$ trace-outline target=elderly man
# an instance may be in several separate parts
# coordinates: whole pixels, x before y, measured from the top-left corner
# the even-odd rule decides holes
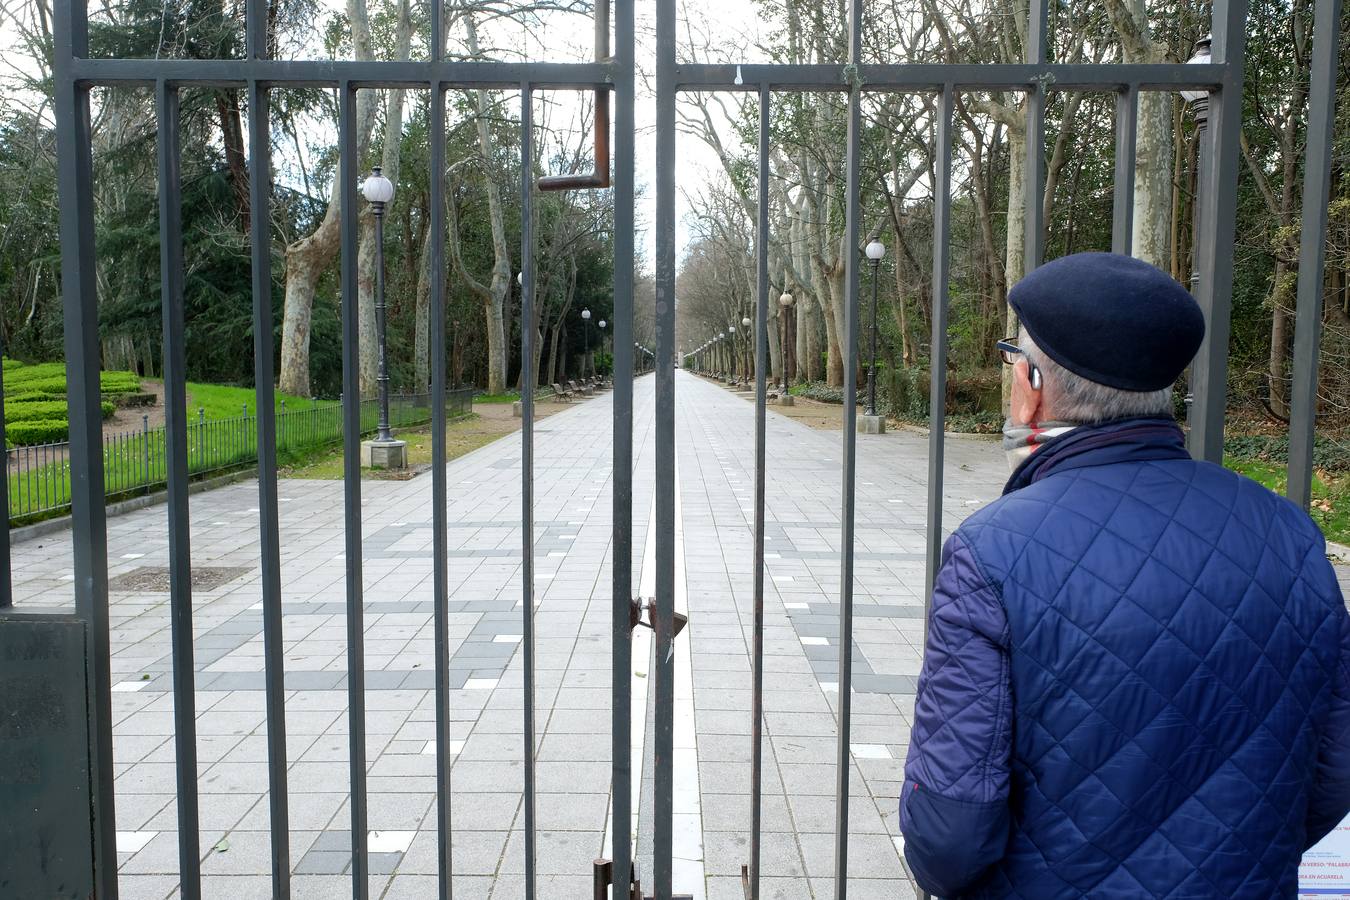
[[[900,806],[906,858],[921,887],[942,898],[1293,898],[1300,857],[1350,810],[1350,621],[1318,529],[1298,507],[1247,478],[1189,456],[1172,413],[1172,385],[1195,354],[1205,331],[1202,313],[1189,293],[1156,268],[1128,257],[1093,252],[1051,261],[1020,282],[1008,296],[1023,325],[1019,338],[999,345],[1015,376],[1005,447],[1016,467],[1001,499],[969,518],[946,544],[936,585]]]

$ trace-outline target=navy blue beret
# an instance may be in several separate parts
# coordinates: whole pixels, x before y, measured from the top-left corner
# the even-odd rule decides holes
[[[1007,299],[1036,345],[1050,358],[1066,369],[1093,382],[1129,391],[1155,391],[1172,385],[1198,351],[1206,329],[1202,309],[1188,291],[1167,274],[1144,261],[1118,254],[1094,252],[1069,255],[1044,264],[1015,284]]]

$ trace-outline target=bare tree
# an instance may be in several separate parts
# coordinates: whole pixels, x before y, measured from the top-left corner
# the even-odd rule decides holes
[[[336,176],[331,187],[329,201],[323,220],[311,234],[286,247],[286,272],[279,381],[282,392],[303,396],[310,396],[310,332],[314,297],[320,280],[338,254],[341,243],[340,179]],[[350,23],[354,57],[359,60],[374,59],[366,0],[347,0],[347,12]],[[357,94],[355,132],[358,159],[363,158],[368,150],[377,111],[375,94],[368,90]]]

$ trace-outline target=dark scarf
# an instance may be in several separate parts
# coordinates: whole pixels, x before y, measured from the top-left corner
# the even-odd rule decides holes
[[[1004,488],[1006,494],[1031,484],[1057,471],[1122,462],[1174,459],[1190,459],[1183,432],[1173,419],[1166,417],[1152,418],[1131,418],[1093,425],[1080,426],[1045,443],[1015,470]]]

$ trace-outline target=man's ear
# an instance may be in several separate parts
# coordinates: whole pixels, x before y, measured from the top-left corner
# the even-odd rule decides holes
[[[1025,424],[1035,424],[1041,420],[1043,391],[1031,385],[1030,366],[1026,358],[1019,358],[1013,367],[1014,385],[1010,401],[1012,415],[1015,421]]]

